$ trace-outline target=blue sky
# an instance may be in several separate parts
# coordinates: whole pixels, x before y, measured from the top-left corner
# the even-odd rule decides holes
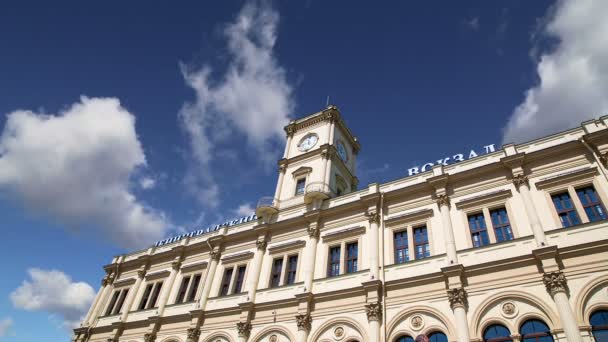
[[[520,142],[578,125],[585,119],[608,113],[608,28],[604,19],[608,9],[602,1],[535,1],[389,2],[375,7],[361,1],[244,2],[240,1],[160,3],[107,2],[15,3],[0,7],[0,220],[5,243],[2,250],[3,278],[0,284],[0,341],[64,341],[70,337],[68,328],[86,311],[103,275],[101,266],[110,262],[112,256],[147,245],[174,232],[212,224],[249,212],[259,197],[273,194],[276,180],[276,160],[281,157],[284,140],[281,128],[288,120],[323,109],[328,95],[362,145],[357,168],[361,186],[403,177],[410,167],[492,143]]]

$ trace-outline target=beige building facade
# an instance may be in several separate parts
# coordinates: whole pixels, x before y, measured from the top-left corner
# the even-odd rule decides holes
[[[383,184],[371,184],[358,190],[355,164],[360,146],[334,105],[324,110],[286,125],[287,140],[274,195],[259,199],[255,219],[237,220],[207,232],[190,234],[162,242],[149,249],[115,257],[106,269],[100,290],[81,326],[74,330],[73,342],[152,342],[347,342],[410,341],[421,333],[430,337],[431,342],[459,341],[556,341],[585,342],[608,341],[608,224],[605,207],[608,203],[608,117],[583,122],[579,127],[520,145],[507,145],[483,155],[450,165],[436,165],[424,172]]]

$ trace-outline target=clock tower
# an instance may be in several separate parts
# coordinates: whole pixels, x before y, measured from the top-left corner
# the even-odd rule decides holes
[[[356,190],[358,182],[355,171],[356,163],[356,157],[361,146],[345,124],[337,107],[332,105],[321,111],[297,120],[291,121],[285,128],[287,139],[283,157],[279,162],[279,175],[274,197],[261,199],[257,207],[256,213],[261,217],[275,212],[280,208],[285,208],[304,203],[311,205],[312,209],[319,208],[324,199],[340,196]]]

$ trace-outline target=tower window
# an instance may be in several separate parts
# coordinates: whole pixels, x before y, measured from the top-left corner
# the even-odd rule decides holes
[[[304,194],[305,190],[306,180],[305,178],[301,178],[297,180],[296,186],[295,195],[299,195]]]

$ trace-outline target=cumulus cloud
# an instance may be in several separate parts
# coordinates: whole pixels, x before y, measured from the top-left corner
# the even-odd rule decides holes
[[[538,84],[526,91],[525,99],[513,112],[504,130],[503,142],[520,142],[580,125],[582,121],[608,113],[608,21],[605,16],[608,11],[608,2],[601,0],[560,0],[550,11],[545,24],[542,28],[542,33],[545,37],[556,38],[558,42],[555,48],[541,55],[537,64]]]
[[[154,188],[156,185],[156,180],[150,177],[146,177],[148,176],[141,178],[139,182],[142,189],[146,190]]]
[[[137,168],[145,167],[146,160],[135,130],[135,117],[130,113],[114,98],[92,98],[82,97],[79,101],[58,114],[49,114],[20,110],[8,114],[5,126],[0,137],[0,191],[6,191],[23,201],[31,210],[57,220],[71,229],[82,228],[93,229],[99,234],[125,247],[139,247],[162,237],[169,226],[163,214],[148,207],[136,198],[130,189],[130,178]]]
[[[241,134],[262,157],[273,155],[268,152],[273,142],[284,137],[283,126],[289,122],[288,115],[293,111],[292,88],[287,81],[285,69],[279,65],[274,55],[279,14],[265,2],[260,3],[252,2],[245,5],[232,23],[226,26],[223,32],[227,45],[228,65],[224,73],[216,78],[211,76],[218,73],[217,69],[207,64],[200,68],[192,68],[182,65],[182,72],[187,85],[195,91],[195,101],[185,103],[179,113],[180,123],[189,138],[190,148],[193,166],[185,178],[187,187],[203,205],[213,207],[218,205],[219,187],[215,181],[211,171],[210,164],[214,158],[214,147],[235,133]]]
[[[91,286],[83,282],[73,282],[71,278],[63,272],[56,270],[45,270],[34,268],[30,268],[28,272],[30,279],[23,281],[21,285],[10,294],[10,298],[15,308],[31,311],[43,311],[62,319],[65,327],[70,328],[76,327],[86,314],[95,296],[95,292]]]
[[[233,213],[239,217],[246,216],[248,216],[255,212],[255,210],[250,203],[243,203],[237,208],[233,210]]]
[[[2,319],[0,319],[0,337],[7,335],[9,332],[9,331],[13,324],[13,320],[9,317]]]

